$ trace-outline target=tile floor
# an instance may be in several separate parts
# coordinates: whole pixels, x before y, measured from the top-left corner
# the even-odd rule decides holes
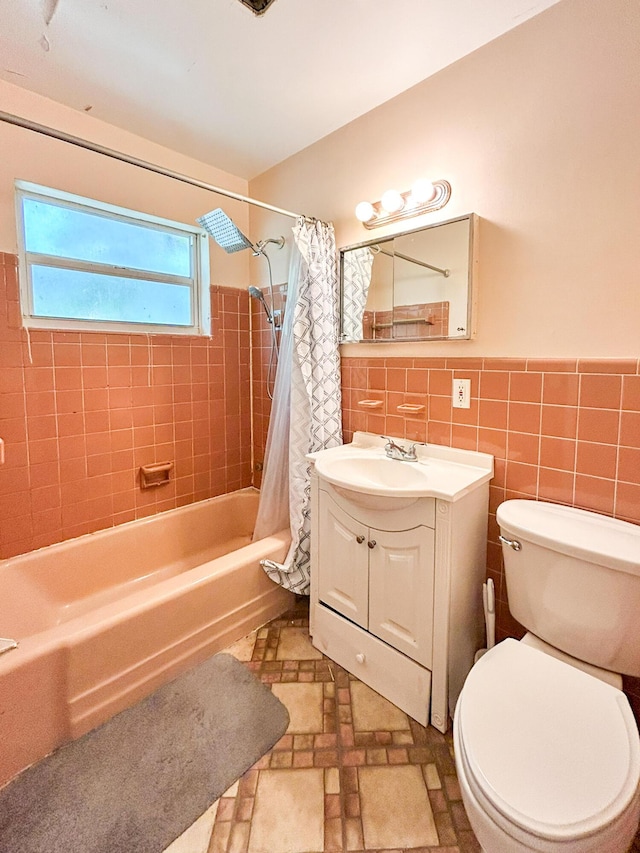
[[[466,817],[455,772],[451,733],[443,735],[431,727],[424,728],[314,648],[308,637],[308,601],[302,600],[292,610],[227,649],[252,670],[287,706],[292,720],[285,736],[195,823],[166,849],[165,853],[323,853],[327,851],[351,851],[387,853],[477,853],[481,850]],[[629,853],[640,853],[640,834]]]
[[[383,851],[387,853],[476,853],[480,848],[467,822],[453,765],[451,736],[421,726],[311,646],[308,634],[308,601],[302,600],[294,609],[228,649],[272,689],[289,710],[291,722],[285,736],[164,853],[323,853],[327,851]]]

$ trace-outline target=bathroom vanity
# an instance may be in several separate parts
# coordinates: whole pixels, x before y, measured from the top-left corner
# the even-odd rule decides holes
[[[477,649],[482,645],[483,627],[481,588],[485,576],[489,479],[493,476],[493,456],[435,445],[416,445],[414,461],[387,458],[384,438],[357,431],[351,444],[308,455],[311,462],[311,509],[312,553],[310,627],[313,645],[425,726],[430,723],[444,733]],[[398,446],[408,449],[412,442],[393,438]]]

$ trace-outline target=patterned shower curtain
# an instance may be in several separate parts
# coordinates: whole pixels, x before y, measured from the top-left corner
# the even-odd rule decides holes
[[[345,252],[343,257],[344,295],[343,337],[343,341],[358,342],[363,339],[363,319],[371,278],[374,255],[369,247],[363,247]]]
[[[288,511],[292,540],[287,556],[282,564],[269,563],[263,567],[271,579],[298,594],[309,594],[310,578],[310,464],[304,456],[308,453],[342,444],[340,369],[338,345],[339,293],[334,230],[332,225],[299,218],[293,229],[295,244],[292,260],[285,320],[269,430],[259,511],[254,538],[261,538],[278,530],[278,500],[286,500],[282,473],[288,468]]]

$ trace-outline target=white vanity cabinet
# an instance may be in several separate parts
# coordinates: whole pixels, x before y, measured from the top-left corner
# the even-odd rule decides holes
[[[353,508],[336,493],[331,485],[320,483],[319,497],[318,588],[318,600],[426,667],[431,667],[434,570],[434,530],[425,523],[406,528],[408,521],[380,511],[363,510],[354,518]],[[424,499],[432,504],[434,499]]]
[[[322,464],[312,464],[311,520],[312,548],[310,626],[313,645],[424,725],[429,722],[444,732],[476,650],[483,644],[482,584],[486,570],[488,482],[492,474],[492,456],[431,446],[422,450],[421,461],[434,494],[380,494],[373,483],[373,494],[352,489],[347,466],[330,481],[322,476]],[[363,446],[367,453],[383,453],[381,439],[357,432],[353,444],[309,455],[313,463],[330,453],[332,461],[350,458]],[[390,460],[392,466],[417,464]],[[393,467],[392,474],[402,476],[404,471]],[[442,487],[443,477],[450,485],[449,492]],[[341,471],[340,463],[329,470]]]

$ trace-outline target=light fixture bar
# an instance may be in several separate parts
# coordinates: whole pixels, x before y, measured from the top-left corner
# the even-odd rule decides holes
[[[272,3],[275,1],[273,0],[240,0],[241,4],[252,10],[257,16],[264,14]]]
[[[451,195],[451,186],[447,180],[433,181],[434,194],[430,199],[422,202],[416,202],[411,190],[399,194],[403,200],[403,205],[401,209],[390,213],[385,210],[380,200],[370,204],[374,214],[362,224],[368,231],[386,224],[441,209],[448,203]]]

